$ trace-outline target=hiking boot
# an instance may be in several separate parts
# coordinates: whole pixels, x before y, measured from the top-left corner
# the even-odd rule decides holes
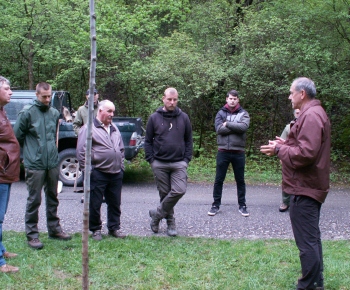
[[[241,216],[248,217],[249,215],[249,214],[247,210],[247,207],[245,206],[239,206],[239,212],[243,215]]]
[[[282,203],[279,208],[279,212],[284,212],[288,210],[289,209],[289,205],[288,205],[284,203]]]
[[[151,218],[150,226],[152,231],[155,233],[158,233],[159,229],[159,225],[161,218],[160,220],[157,216],[157,211],[155,210],[149,210],[149,214]]]
[[[64,232],[62,230],[62,232],[50,235],[49,234],[49,238],[53,239],[64,240],[70,240],[72,237]]]
[[[126,237],[126,235],[121,233],[119,232],[121,231],[115,230],[109,230],[108,234],[111,236],[115,237],[116,238],[120,238],[122,239]]]
[[[43,244],[38,238],[35,238],[31,240],[28,240],[28,244],[31,248],[36,249],[42,249],[44,245]]]
[[[176,224],[175,222],[175,218],[171,217],[173,218],[167,219],[167,235],[168,235],[173,237],[177,235]]]
[[[91,236],[93,240],[100,241],[102,240],[102,235],[101,230],[95,230],[97,231],[93,231]]]
[[[215,216],[219,211],[219,207],[215,206],[212,206],[210,210],[208,211],[208,215],[211,216]]]
[[[12,258],[14,258],[18,256],[18,254],[8,252],[4,252],[6,253],[3,253],[3,257],[7,259]]]
[[[0,272],[5,273],[14,273],[19,271],[19,268],[17,267],[12,266],[7,264],[3,265],[0,268]]]

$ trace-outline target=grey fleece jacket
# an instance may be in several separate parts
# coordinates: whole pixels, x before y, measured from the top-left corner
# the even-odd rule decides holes
[[[217,135],[217,142],[219,150],[235,150],[244,151],[246,142],[246,131],[248,130],[250,122],[250,118],[248,112],[241,107],[232,114],[226,107],[222,107],[217,114],[215,120],[215,128]],[[226,122],[226,126],[222,126],[224,122]]]

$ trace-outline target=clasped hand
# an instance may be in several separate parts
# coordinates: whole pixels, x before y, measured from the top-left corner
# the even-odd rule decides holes
[[[275,151],[276,145],[283,145],[285,141],[284,139],[277,136],[276,135],[276,140],[271,141],[270,139],[268,145],[262,145],[260,148],[260,152],[267,155],[268,156],[273,156],[275,155]]]

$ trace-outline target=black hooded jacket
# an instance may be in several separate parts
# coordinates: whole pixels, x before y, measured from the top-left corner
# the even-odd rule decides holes
[[[176,107],[174,111],[164,111],[162,107],[159,107],[150,117],[147,123],[145,142],[144,146],[145,152],[145,157],[148,162],[152,163],[154,159],[167,162],[173,162],[184,161],[188,164],[192,157],[192,148],[193,144],[192,137],[192,127],[188,115]]]

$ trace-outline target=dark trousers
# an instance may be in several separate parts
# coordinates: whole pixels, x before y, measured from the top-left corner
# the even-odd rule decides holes
[[[25,217],[25,228],[27,239],[30,240],[39,237],[38,225],[39,215],[39,208],[41,204],[42,197],[41,192],[43,187],[45,192],[46,202],[46,213],[48,233],[49,235],[53,235],[62,231],[57,213],[57,210],[59,203],[57,196],[57,185],[59,177],[59,169],[58,167],[47,170],[39,170],[25,169],[25,178],[29,195],[28,194]]]
[[[298,281],[297,289],[314,289],[317,287],[323,287],[323,259],[321,237],[319,226],[321,203],[307,196],[303,196],[291,195],[290,204],[290,217],[294,236],[297,247],[298,247],[302,271],[302,276]]]
[[[101,230],[102,226],[101,215],[101,206],[103,201],[103,197],[105,197],[105,201],[107,205],[107,228],[112,231],[120,229],[121,201],[121,195],[123,175],[123,170],[115,174],[105,173],[95,169],[91,171],[90,184],[91,189],[90,198],[90,203],[89,208],[90,212],[89,217],[89,230],[92,231]]]
[[[216,174],[213,192],[214,201],[212,205],[220,208],[222,195],[223,185],[227,172],[229,165],[231,164],[233,169],[236,182],[237,186],[237,192],[238,202],[239,206],[246,206],[246,188],[244,176],[245,166],[245,153],[238,153],[226,152],[218,151],[216,159]]]

